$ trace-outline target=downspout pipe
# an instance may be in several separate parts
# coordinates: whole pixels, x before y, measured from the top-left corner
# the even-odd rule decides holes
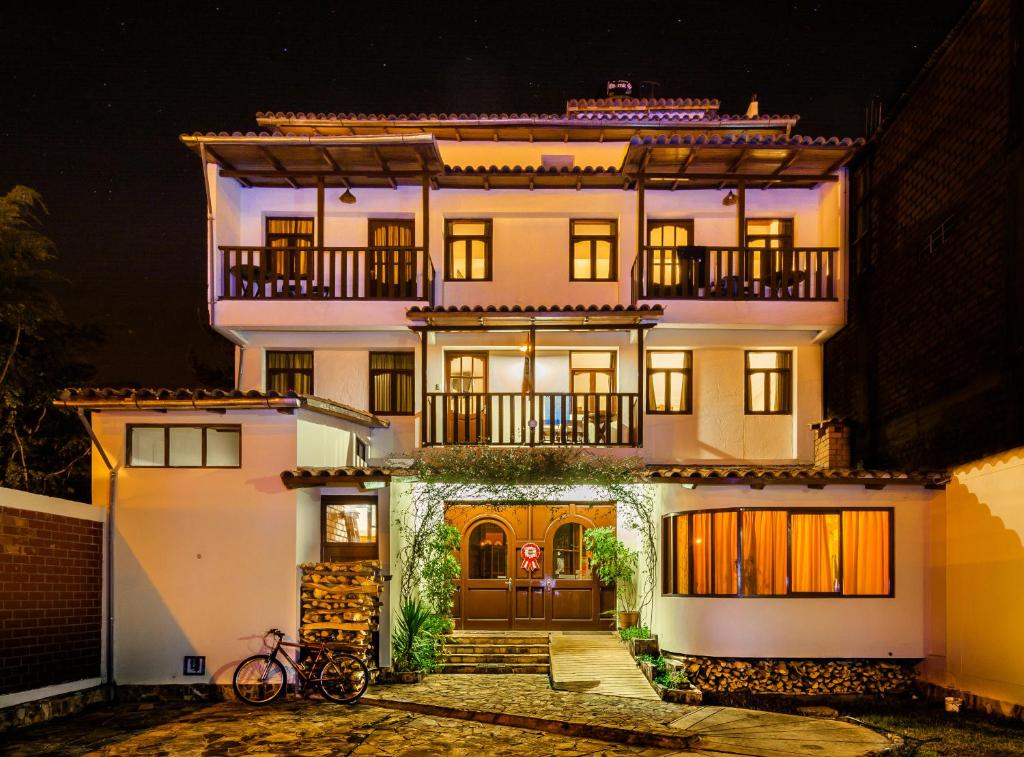
[[[113,465],[103,446],[96,435],[83,409],[79,408],[77,412],[78,417],[99,454],[109,474],[108,509],[106,528],[106,606],[107,610],[105,655],[106,681],[106,696],[109,703],[116,700],[116,684],[114,678],[114,544],[117,480],[120,464]]]

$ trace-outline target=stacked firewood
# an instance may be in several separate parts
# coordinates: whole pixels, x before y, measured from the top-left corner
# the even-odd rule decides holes
[[[691,682],[703,691],[826,695],[839,694],[877,694],[902,692],[911,689],[915,678],[914,664],[859,660],[735,660],[705,657],[673,656],[682,663]]]
[[[353,651],[373,668],[376,659],[375,634],[379,626],[382,583],[379,561],[368,560],[357,562],[306,563],[302,565],[301,601],[302,613],[300,628],[301,640],[312,642],[339,642],[354,647]]]

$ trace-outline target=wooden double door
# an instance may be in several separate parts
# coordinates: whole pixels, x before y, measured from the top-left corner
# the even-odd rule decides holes
[[[461,531],[459,555],[463,571],[457,587],[454,615],[459,628],[485,630],[593,630],[614,628],[614,618],[601,614],[615,608],[614,588],[603,587],[593,574],[583,542],[583,532],[588,528],[615,525],[615,505],[558,503],[493,507],[479,504],[450,504],[446,510],[446,520]],[[523,546],[534,543],[539,549],[536,570],[524,568]]]

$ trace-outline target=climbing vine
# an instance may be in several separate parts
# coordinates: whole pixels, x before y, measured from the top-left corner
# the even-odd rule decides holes
[[[403,568],[400,590],[403,602],[421,592],[430,545],[443,525],[445,504],[454,501],[481,501],[496,509],[542,501],[563,501],[571,498],[573,488],[585,487],[596,492],[596,500],[614,501],[623,524],[638,535],[640,544],[641,589],[637,604],[642,617],[652,614],[657,568],[653,488],[647,483],[644,462],[638,458],[616,458],[571,448],[502,448],[465,446],[423,451],[415,458],[409,475],[413,478],[409,506],[398,509],[395,525],[403,542],[398,556]]]

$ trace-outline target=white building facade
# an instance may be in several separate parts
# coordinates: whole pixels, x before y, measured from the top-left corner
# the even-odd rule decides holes
[[[236,387],[227,393],[71,392],[62,403],[91,412],[97,440],[115,461],[117,486],[97,454],[95,503],[116,502],[116,624],[116,676],[123,683],[181,683],[181,655],[205,654],[212,681],[223,683],[267,627],[299,628],[296,565],[322,559],[379,559],[384,573],[398,578],[400,545],[392,525],[414,483],[399,474],[410,458],[429,449],[471,445],[585,449],[596,455],[639,456],[649,468],[659,544],[651,621],[666,651],[709,656],[920,659],[926,654],[926,540],[932,480],[915,475],[847,470],[849,456],[816,459],[816,422],[823,417],[821,344],[845,322],[847,163],[858,142],[794,136],[795,116],[721,115],[717,100],[570,100],[563,115],[446,115],[258,114],[260,134],[182,136],[203,161],[208,210],[209,313],[212,327],[236,345]],[[593,501],[580,491],[568,500],[494,510],[485,503],[451,503],[450,520],[462,530],[458,623],[465,628],[605,628],[613,601],[591,575],[580,539],[584,528],[614,523],[632,541],[613,502]],[[396,580],[389,582],[381,628],[381,663],[386,665]],[[520,550],[530,542],[542,548],[537,571],[523,569]]]

